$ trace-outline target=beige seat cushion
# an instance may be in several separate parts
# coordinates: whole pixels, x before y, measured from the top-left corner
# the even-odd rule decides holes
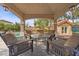
[[[16,37],[12,34],[8,33],[10,34],[5,34],[4,36],[4,40],[7,42],[4,42],[8,45],[11,45],[16,43],[17,41]]]
[[[68,39],[66,43],[63,45],[66,46],[74,48],[78,45],[79,45],[79,39],[73,38],[69,39]]]

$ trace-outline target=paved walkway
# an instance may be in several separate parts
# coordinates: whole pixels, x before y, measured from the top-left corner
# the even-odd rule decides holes
[[[47,50],[40,47],[34,47],[34,52],[32,54],[30,50],[18,56],[54,56],[54,54],[49,53],[49,54],[45,51]]]
[[[34,50],[33,53],[31,53],[31,50],[28,51],[18,56],[54,56],[55,55],[50,53],[49,54],[46,52],[46,45],[40,43],[40,44],[37,44],[38,45],[34,44]],[[39,43],[39,42],[38,42]]]

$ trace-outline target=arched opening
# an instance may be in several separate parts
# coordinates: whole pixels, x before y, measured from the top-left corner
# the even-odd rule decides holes
[[[20,31],[20,27],[19,22],[20,24],[20,19],[16,16],[14,15],[16,14],[14,14],[10,11],[7,9],[5,9],[5,6],[4,8],[1,4],[0,7],[0,34],[7,32],[5,31],[10,31],[14,32],[15,35],[15,33]],[[6,55],[4,56],[8,56],[9,54],[9,50],[3,39],[2,39],[0,35],[0,55],[2,56]]]
[[[48,34],[51,30],[52,31],[51,34],[54,30],[54,20],[53,19],[43,18],[34,18],[32,19],[27,19],[25,22],[25,30],[32,30],[32,33],[39,33],[37,32],[41,33],[45,33],[48,32]]]
[[[28,34],[28,39],[31,34],[31,36],[34,41],[34,48],[38,47],[39,49],[39,47],[44,49],[46,49],[46,39],[48,38],[48,34],[50,36],[52,34],[54,34],[54,20],[53,19],[45,18],[35,18],[31,19],[27,19],[25,22],[25,29],[26,35],[25,33],[26,37]],[[30,35],[29,36],[29,34],[30,34]],[[43,47],[44,47],[45,48],[43,48]]]

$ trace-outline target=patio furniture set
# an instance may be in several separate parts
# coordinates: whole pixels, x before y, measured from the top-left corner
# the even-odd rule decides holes
[[[29,50],[31,50],[32,53],[33,51],[33,41],[37,41],[39,39],[47,39],[48,37],[49,36],[45,37],[47,36],[41,36],[31,35],[31,39],[30,37],[29,41],[26,37],[24,40],[23,36],[21,39],[21,37],[19,38],[18,36],[18,38],[14,35],[10,33],[6,34],[2,34],[4,33],[0,34],[1,37],[7,46],[9,50],[9,56],[16,56],[20,54]]]
[[[34,46],[33,48],[34,43],[32,42],[36,41],[37,42],[39,40],[44,39],[46,42],[46,47],[47,45],[46,49],[46,53],[47,51],[48,55],[50,51],[51,53],[56,55],[59,56],[69,56],[74,55],[74,49],[79,45],[77,44],[73,46],[72,45],[68,46],[64,46],[66,45],[68,40],[63,38],[55,37],[54,39],[54,36],[50,35],[43,35],[39,36],[36,34],[37,35],[32,35],[30,39],[30,40],[25,39],[27,40],[17,40],[15,36],[14,35],[9,33],[10,34],[0,34],[0,35],[5,43],[9,49],[9,55],[11,56],[15,56],[20,54],[29,50],[31,50],[32,53],[33,51]],[[78,39],[77,42],[78,44]],[[52,36],[52,37],[51,38],[51,36]],[[22,38],[21,37],[21,39],[22,39]],[[52,39],[52,40],[51,41],[51,39]],[[75,43],[74,42],[74,44],[75,44]]]

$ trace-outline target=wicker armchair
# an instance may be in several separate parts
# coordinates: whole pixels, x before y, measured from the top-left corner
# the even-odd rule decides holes
[[[50,52],[58,56],[71,56],[75,55],[74,52],[75,48],[79,45],[79,40],[77,36],[77,38],[73,37],[72,37],[68,39],[63,38],[59,37],[57,38],[55,39],[57,40],[51,40],[53,41],[49,40],[47,42],[47,52]]]
[[[9,49],[9,55],[11,56],[15,56],[20,54],[24,52],[29,50],[30,48],[32,53],[33,51],[33,40],[21,41],[17,41],[16,37],[12,34],[0,34],[0,35],[5,43]]]

